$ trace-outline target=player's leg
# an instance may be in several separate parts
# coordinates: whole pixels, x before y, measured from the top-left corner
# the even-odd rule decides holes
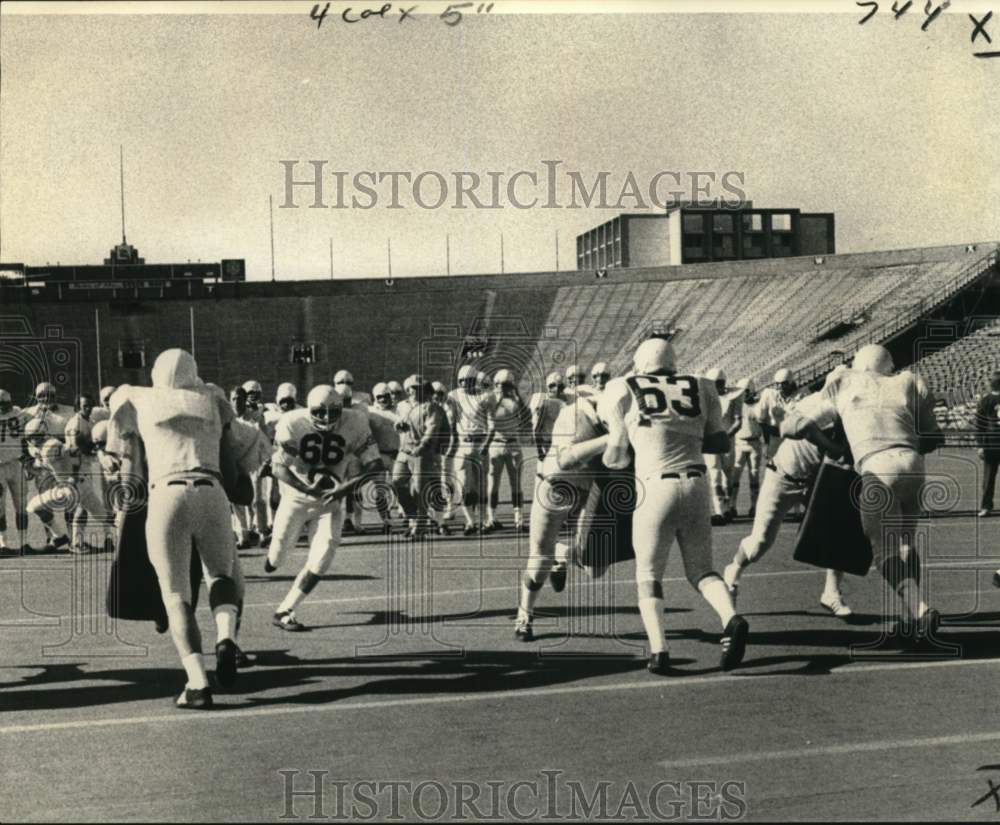
[[[274,617],[275,623],[287,630],[300,630],[304,627],[296,620],[295,611],[299,604],[313,591],[332,562],[341,538],[343,525],[346,514],[345,509],[339,502],[332,509],[317,516],[310,524],[310,548],[306,562],[285,598],[278,607]]]
[[[725,523],[725,514],[728,508],[728,503],[726,499],[726,486],[723,465],[723,456],[716,454],[704,455],[711,495],[711,524],[717,526]]]
[[[216,656],[216,674],[221,686],[228,687],[235,680],[238,649],[235,642],[242,598],[236,572],[237,558],[235,543],[229,522],[229,502],[220,484],[209,485],[197,483],[190,488],[188,501],[192,514],[192,537],[202,562],[206,588],[217,631]]]
[[[393,497],[391,487],[391,469],[394,463],[394,456],[387,453],[381,453],[382,463],[384,468],[373,481],[375,503],[383,528],[383,533],[388,534],[391,530],[391,513]]]
[[[698,591],[719,617],[723,630],[720,641],[722,670],[729,670],[739,665],[744,656],[749,627],[745,619],[735,612],[735,607],[728,588],[720,575],[713,569],[710,512],[710,493],[707,478],[681,479],[679,485],[684,489],[683,504],[678,523],[677,537],[687,579]]]
[[[496,512],[498,508],[501,483],[506,462],[505,448],[501,445],[491,445],[489,452],[489,501],[486,513],[485,525],[490,529],[496,529],[502,526],[496,518]]]
[[[250,546],[256,546],[264,535],[269,532],[268,517],[268,498],[265,486],[265,480],[258,469],[251,477],[254,491],[252,509],[253,513],[254,525],[249,534],[248,539]]]
[[[802,486],[794,482],[775,470],[767,469],[757,502],[751,534],[742,540],[731,562],[724,570],[724,580],[734,599],[739,585],[739,580],[744,568],[758,560],[773,546],[785,516],[794,504],[801,499],[804,493]]]
[[[923,482],[923,458],[913,451],[892,449],[879,452],[865,459],[862,470],[861,521],[865,533],[872,545],[874,561],[888,585],[899,596],[905,620],[915,622],[926,609],[920,598],[920,562],[916,551],[913,533],[919,501],[919,492]],[[904,501],[911,512],[904,512]],[[918,503],[911,503],[907,499],[913,499]]]
[[[60,485],[53,482],[46,486],[28,501],[26,509],[28,513],[36,516],[42,524],[47,538],[47,543],[43,552],[56,552],[70,548],[71,543],[67,531],[62,509],[65,505],[67,491]]]
[[[476,529],[476,512],[480,501],[481,479],[481,461],[478,453],[474,452],[472,445],[461,448],[455,459],[459,466],[459,476],[462,500],[461,508],[465,523],[464,531],[466,535],[471,535]],[[479,512],[480,519],[483,514]]]
[[[401,453],[396,459],[392,472],[392,481],[398,500],[408,522],[409,529],[414,529],[416,525],[416,503],[411,492],[412,476],[411,466],[407,456]]]
[[[281,499],[275,517],[271,539],[265,561],[265,572],[270,573],[277,569],[282,563],[286,554],[294,548],[305,524],[309,517],[311,503],[315,501],[282,483]]]
[[[988,516],[993,508],[997,473],[1000,466],[1000,456],[990,449],[983,453],[983,477],[981,493],[979,516],[983,517]]]
[[[521,448],[517,445],[510,445],[508,452],[506,465],[510,485],[513,510],[513,524],[516,531],[523,531],[523,501],[522,478],[523,456]]]
[[[194,515],[187,502],[188,488],[186,484],[169,485],[161,481],[150,486],[145,529],[149,559],[156,573],[168,619],[171,636],[187,676],[185,690],[177,700],[178,705],[184,707],[202,706],[206,694],[209,707],[211,703],[207,674],[202,656],[202,641],[192,604],[190,564]]]
[[[733,458],[733,467],[730,476],[730,511],[734,518],[737,514],[737,505],[743,472],[749,463],[749,452],[744,442],[737,441],[734,451]]]
[[[241,505],[233,504],[231,507],[234,520],[236,521],[239,534],[238,549],[243,549],[249,547],[249,539],[250,525],[249,508]]]
[[[664,597],[662,581],[669,553],[676,535],[680,487],[674,480],[654,479],[646,482],[646,495],[642,497],[633,515],[633,542],[636,556],[635,569],[639,612],[649,641],[651,657],[650,669],[658,672],[663,669],[662,655],[666,650],[663,621]]]
[[[416,514],[416,525],[412,535],[415,537],[426,533],[430,527],[429,513],[433,508],[432,498],[436,475],[436,468],[435,457],[432,453],[422,456],[414,456],[409,459],[410,479],[410,493],[414,503]]]
[[[539,594],[555,564],[557,541],[561,527],[566,521],[574,505],[573,489],[570,485],[555,483],[545,480],[539,480],[535,487],[534,505],[529,530],[529,557],[522,580],[515,635],[525,641],[533,640],[532,626],[533,610]],[[561,582],[565,585],[565,576]],[[558,586],[557,592],[563,588]]]

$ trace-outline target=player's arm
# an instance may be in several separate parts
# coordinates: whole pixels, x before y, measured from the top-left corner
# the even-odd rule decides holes
[[[346,479],[333,490],[326,491],[323,495],[323,503],[331,503],[352,494],[358,487],[375,478],[384,468],[378,446],[370,427],[366,420],[364,430],[362,447],[356,452],[362,469],[357,475]],[[437,411],[443,416],[443,411]]]
[[[705,379],[699,379],[701,400],[705,413],[705,426],[703,434],[702,449],[702,454],[724,454],[728,452],[730,447],[730,440],[722,421],[721,403],[717,392],[713,384]]]
[[[934,412],[934,398],[923,380],[915,375],[914,390],[916,394],[916,430],[919,441],[918,451],[922,454],[927,454],[944,445],[945,438]]]
[[[625,419],[625,415],[632,402],[632,395],[627,385],[623,381],[616,384],[614,380],[606,389],[598,404],[598,415],[608,428],[607,440],[602,459],[606,467],[613,469],[626,469],[631,462],[630,445]]]
[[[602,435],[576,444],[560,447],[557,452],[557,461],[561,470],[571,470],[606,452],[609,442],[609,435]]]

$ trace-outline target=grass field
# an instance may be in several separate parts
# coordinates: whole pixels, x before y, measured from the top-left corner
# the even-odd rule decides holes
[[[976,466],[972,452],[951,450],[930,462],[932,518],[923,521],[928,599],[945,614],[939,646],[921,655],[866,649],[881,636],[883,596],[878,576],[848,577],[846,594],[857,615],[850,625],[828,615],[818,604],[823,575],[789,559],[796,525],[787,524],[773,550],[743,577],[739,607],[752,626],[745,665],[728,675],[718,671],[718,621],[684,579],[676,548],[668,567],[666,624],[676,675],[658,678],[645,671],[645,639],[635,601],[632,563],[618,564],[596,582],[574,569],[564,593],[543,592],[532,645],[512,638],[519,579],[528,550],[526,537],[507,532],[477,540],[445,537],[414,546],[373,536],[346,539],[329,574],[298,612],[310,631],[291,635],[271,626],[270,617],[306,555],[301,546],[278,572],[265,576],[260,549],[241,554],[249,588],[241,644],[256,659],[231,692],[217,692],[215,713],[188,713],[171,707],[184,679],[170,640],[144,624],[108,621],[103,612],[107,556],[8,558],[0,561],[0,765],[0,821],[265,820],[318,818],[428,817],[440,808],[437,788],[412,793],[421,782],[438,781],[447,793],[443,819],[493,815],[493,820],[583,815],[573,783],[611,819],[655,818],[647,799],[658,787],[661,818],[838,819],[996,819],[1000,803],[987,795],[1000,778],[1000,727],[996,720],[996,682],[1000,675],[1000,593],[989,580],[999,560],[1000,519],[975,520]],[[744,520],[712,531],[720,571],[750,526]],[[408,783],[396,799],[382,786],[370,805],[359,782]],[[286,795],[312,786],[320,780],[324,798]],[[203,606],[198,615],[208,642],[212,618]]]

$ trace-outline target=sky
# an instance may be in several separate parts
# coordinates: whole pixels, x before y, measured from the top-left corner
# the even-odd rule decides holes
[[[834,14],[509,14],[502,1],[449,27],[439,16],[447,3],[423,2],[411,19],[400,20],[397,10],[350,25],[339,18],[348,5],[356,15],[365,5],[333,1],[320,27],[309,17],[313,2],[286,4],[286,14],[11,14],[0,16],[0,262],[98,264],[120,238],[119,145],[125,145],[126,235],[149,263],[246,258],[250,280],[271,278],[269,195],[274,201],[275,268],[278,279],[329,278],[331,238],[334,277],[386,277],[389,239],[395,277],[445,274],[447,237],[452,274],[499,272],[502,233],[504,271],[544,271],[559,268],[575,269],[575,235],[620,213],[652,210],[648,182],[661,171],[660,199],[673,190],[691,195],[691,173],[715,173],[709,195],[730,198],[721,176],[759,206],[835,212],[838,253],[1000,240],[1000,60],[975,59],[969,4],[948,10],[922,32],[922,2],[895,21],[886,1],[870,22],[852,1],[832,5],[850,12]],[[490,204],[490,172],[501,182],[500,208],[456,208],[456,173],[479,174],[478,199]],[[323,161],[324,208],[312,208],[311,188],[293,189],[294,208],[285,208],[285,160],[300,180],[312,176],[311,160]],[[571,172],[588,188],[606,171],[608,209],[572,203]],[[374,208],[352,181],[363,172],[383,173]],[[420,208],[411,181],[425,171],[418,197],[427,206],[438,200],[438,172],[449,189],[440,208]],[[548,168],[556,169],[555,208],[546,208]],[[510,202],[506,184],[517,171],[537,174],[537,187],[522,174]],[[401,173],[397,206],[392,208],[390,173]],[[641,198],[618,196],[632,174]],[[335,208],[337,172],[344,184],[343,208]],[[986,27],[1000,44],[1000,17]],[[677,7],[669,3],[640,6],[656,12]]]

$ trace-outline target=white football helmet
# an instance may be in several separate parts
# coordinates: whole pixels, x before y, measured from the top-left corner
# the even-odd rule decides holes
[[[35,396],[39,404],[47,405],[48,404],[55,404],[57,395],[55,386],[48,382],[42,382],[35,388]]]
[[[608,364],[605,362],[598,362],[592,367],[591,376],[607,375],[610,376],[610,370]]]
[[[405,391],[402,385],[398,381],[392,380],[387,383],[387,387],[394,400],[399,400],[406,397]]]
[[[390,409],[392,406],[392,396],[387,383],[383,382],[379,382],[373,387],[372,392],[373,397],[380,409]]]
[[[754,394],[756,391],[756,384],[752,378],[744,378],[737,382],[737,387],[750,394]]]
[[[774,373],[773,378],[773,383],[778,384],[787,383],[791,378],[791,372],[786,368],[781,368]]]
[[[488,390],[490,387],[490,382],[488,377],[485,372],[479,371],[476,377],[477,385],[480,390]]]
[[[869,372],[887,376],[892,374],[894,369],[893,360],[890,353],[885,347],[875,344],[869,344],[859,349],[854,357],[852,369],[860,371]]]
[[[418,374],[412,374],[406,378],[403,384],[403,389],[407,392],[412,389],[421,387],[424,383],[423,377]]]
[[[476,371],[474,367],[470,365],[464,365],[458,370],[457,380],[461,386],[464,382],[475,381],[476,377]]]
[[[343,411],[343,401],[340,395],[331,385],[322,384],[312,388],[307,397],[307,406],[314,427],[318,430],[325,431],[334,429],[340,421]]]
[[[197,372],[197,365],[192,355],[183,349],[175,348],[162,352],[156,359],[151,371],[152,385],[156,388],[192,388],[201,385]]]
[[[576,386],[585,382],[586,378],[585,372],[581,368],[576,365],[572,365],[567,368],[565,375],[565,384],[571,388]]]
[[[109,406],[110,399],[116,388],[115,386],[107,386],[102,388],[101,389],[99,395],[101,406],[108,408]]]
[[[657,338],[652,338],[645,341],[638,346],[633,357],[633,365],[636,374],[643,374],[672,373],[676,372],[676,358],[674,350],[670,342]]]
[[[563,376],[558,372],[550,372],[546,378],[546,387],[550,389],[557,387],[561,389],[565,386]]]
[[[493,384],[498,387],[508,385],[513,385],[515,382],[515,378],[513,372],[508,369],[500,369],[495,374],[493,380]]]
[[[103,448],[106,443],[108,428],[107,421],[102,420],[94,425],[91,432],[91,441],[97,446]]]
[[[434,394],[439,395],[443,397],[446,396],[448,391],[446,386],[442,382],[438,381],[434,381],[431,386]]]
[[[276,404],[286,399],[297,400],[297,389],[295,385],[289,382],[279,384],[276,394]]]

